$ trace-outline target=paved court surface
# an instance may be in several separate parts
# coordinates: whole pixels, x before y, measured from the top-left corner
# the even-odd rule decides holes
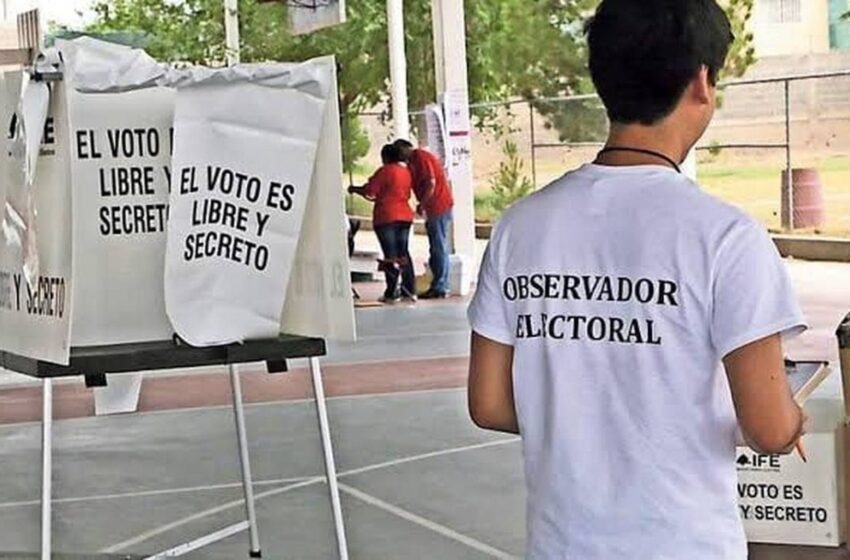
[[[352,558],[356,560],[519,558],[524,541],[524,492],[517,439],[479,431],[467,419],[463,387],[468,338],[462,301],[432,305],[358,311],[362,339],[355,345],[332,345],[326,369],[330,411]],[[55,427],[55,548],[69,559],[143,557],[207,535],[243,520],[239,470],[226,375],[218,370],[186,375],[150,376],[143,385],[143,414],[93,419],[90,393],[76,382],[57,387],[56,408],[61,419]],[[272,377],[249,368],[244,373],[248,423],[264,557],[275,560],[320,560],[334,558],[334,541],[314,412],[304,371]],[[38,389],[12,385],[0,390],[0,551],[34,552],[38,545],[39,446]],[[789,264],[814,329],[789,347],[793,357],[835,358],[834,326],[850,307],[850,265]],[[762,547],[753,550],[752,560],[846,560],[850,555],[834,550]],[[247,534],[240,533],[183,558],[232,560],[247,557]],[[841,388],[837,377],[817,394],[819,398],[838,397]],[[0,558],[32,558],[31,554],[0,554]]]
[[[462,389],[333,399],[330,404],[352,559],[475,559],[520,557],[523,549],[523,490],[518,442],[514,438],[484,433],[472,427],[466,417]],[[143,556],[204,536],[243,519],[231,413],[225,408],[150,413],[109,419],[78,419],[58,423],[56,437],[56,549],[70,553],[131,553]],[[330,512],[320,470],[321,460],[312,405],[299,401],[250,406],[247,412],[259,503],[261,535],[267,559],[329,559],[334,557]],[[38,541],[38,507],[33,494],[38,485],[38,426],[30,424],[0,427],[5,482],[0,489],[0,540],[5,550],[32,550]],[[246,557],[246,535],[241,533],[184,558],[233,560]],[[844,559],[835,551],[762,549],[752,556],[756,559]]]

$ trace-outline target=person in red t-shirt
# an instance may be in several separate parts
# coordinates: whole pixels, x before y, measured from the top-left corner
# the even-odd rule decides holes
[[[412,190],[412,177],[407,167],[402,164],[398,149],[391,145],[385,145],[381,153],[383,165],[371,178],[364,187],[350,187],[349,192],[360,195],[367,199],[374,202],[373,217],[374,228],[384,254],[384,261],[382,265],[386,279],[386,289],[381,301],[385,303],[395,303],[401,300],[416,301],[414,268],[408,247],[409,237],[414,215],[409,202]],[[399,274],[402,280],[399,287]]]
[[[435,155],[425,149],[417,149],[408,141],[399,138],[394,145],[398,148],[402,160],[408,163],[413,179],[413,189],[419,202],[419,210],[425,215],[430,247],[429,266],[433,275],[431,287],[426,293],[420,296],[424,299],[441,299],[447,297],[449,290],[450,254],[449,235],[451,227],[454,202],[451,188],[442,164]]]

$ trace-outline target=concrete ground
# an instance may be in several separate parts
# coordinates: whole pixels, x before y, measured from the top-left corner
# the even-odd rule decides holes
[[[439,304],[358,310],[360,341],[353,345],[331,345],[326,368],[329,408],[352,559],[374,560],[520,558],[524,543],[524,493],[519,445],[515,438],[483,432],[470,424],[465,409],[465,355],[469,352],[464,302],[454,300]],[[76,381],[56,389],[57,422],[55,429],[55,548],[69,559],[144,557],[208,535],[244,519],[236,444],[225,373],[204,370],[193,375],[159,375],[146,378],[142,391],[142,413],[108,418],[92,418],[91,394]],[[248,423],[264,558],[276,560],[321,560],[336,557],[327,489],[321,480],[322,457],[306,373],[299,370],[273,377],[247,367],[244,376]],[[0,400],[0,558],[27,558],[38,549],[39,443],[39,388],[18,383],[22,379],[8,376]],[[850,308],[850,265],[788,263],[813,329],[788,347],[791,357],[837,359],[833,328]],[[751,556],[755,560],[847,560],[850,554],[834,550],[756,546]],[[182,557],[193,559],[247,559],[247,534],[242,532]],[[836,375],[816,394],[816,399],[840,398],[840,382]]]

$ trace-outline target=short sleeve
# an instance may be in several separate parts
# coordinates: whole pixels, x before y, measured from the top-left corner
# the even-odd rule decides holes
[[[711,333],[713,345],[721,358],[746,345],[772,335],[779,334],[786,338],[798,335],[808,328],[802,313],[787,270],[773,242],[765,230],[754,222],[748,222],[726,237],[716,257],[714,270]]]
[[[494,241],[491,241],[485,253],[479,274],[477,288],[468,312],[469,323],[473,331],[486,338],[505,345],[513,346],[515,342],[514,333],[508,320],[507,302],[502,295],[501,286],[497,256],[498,252]]]

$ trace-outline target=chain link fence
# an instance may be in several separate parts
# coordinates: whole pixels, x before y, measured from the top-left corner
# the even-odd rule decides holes
[[[783,182],[783,172],[793,168],[811,168],[818,172],[822,184],[827,221],[813,233],[850,237],[850,70],[845,70],[728,82],[721,86],[720,106],[714,120],[697,149],[699,181],[707,191],[748,211],[773,231],[790,230],[790,215],[782,210],[791,206],[789,185]],[[593,159],[605,140],[607,129],[604,109],[595,95],[512,101],[470,105],[473,122],[486,124],[473,130],[473,154],[477,220],[485,222],[494,220],[512,201],[510,194],[504,195],[505,182],[515,181],[519,192],[525,179],[534,188],[542,187],[578,165]],[[392,139],[392,124],[385,112],[362,113],[359,120],[372,145],[362,167],[350,178],[355,182],[367,177],[369,164],[378,166],[380,146]]]

